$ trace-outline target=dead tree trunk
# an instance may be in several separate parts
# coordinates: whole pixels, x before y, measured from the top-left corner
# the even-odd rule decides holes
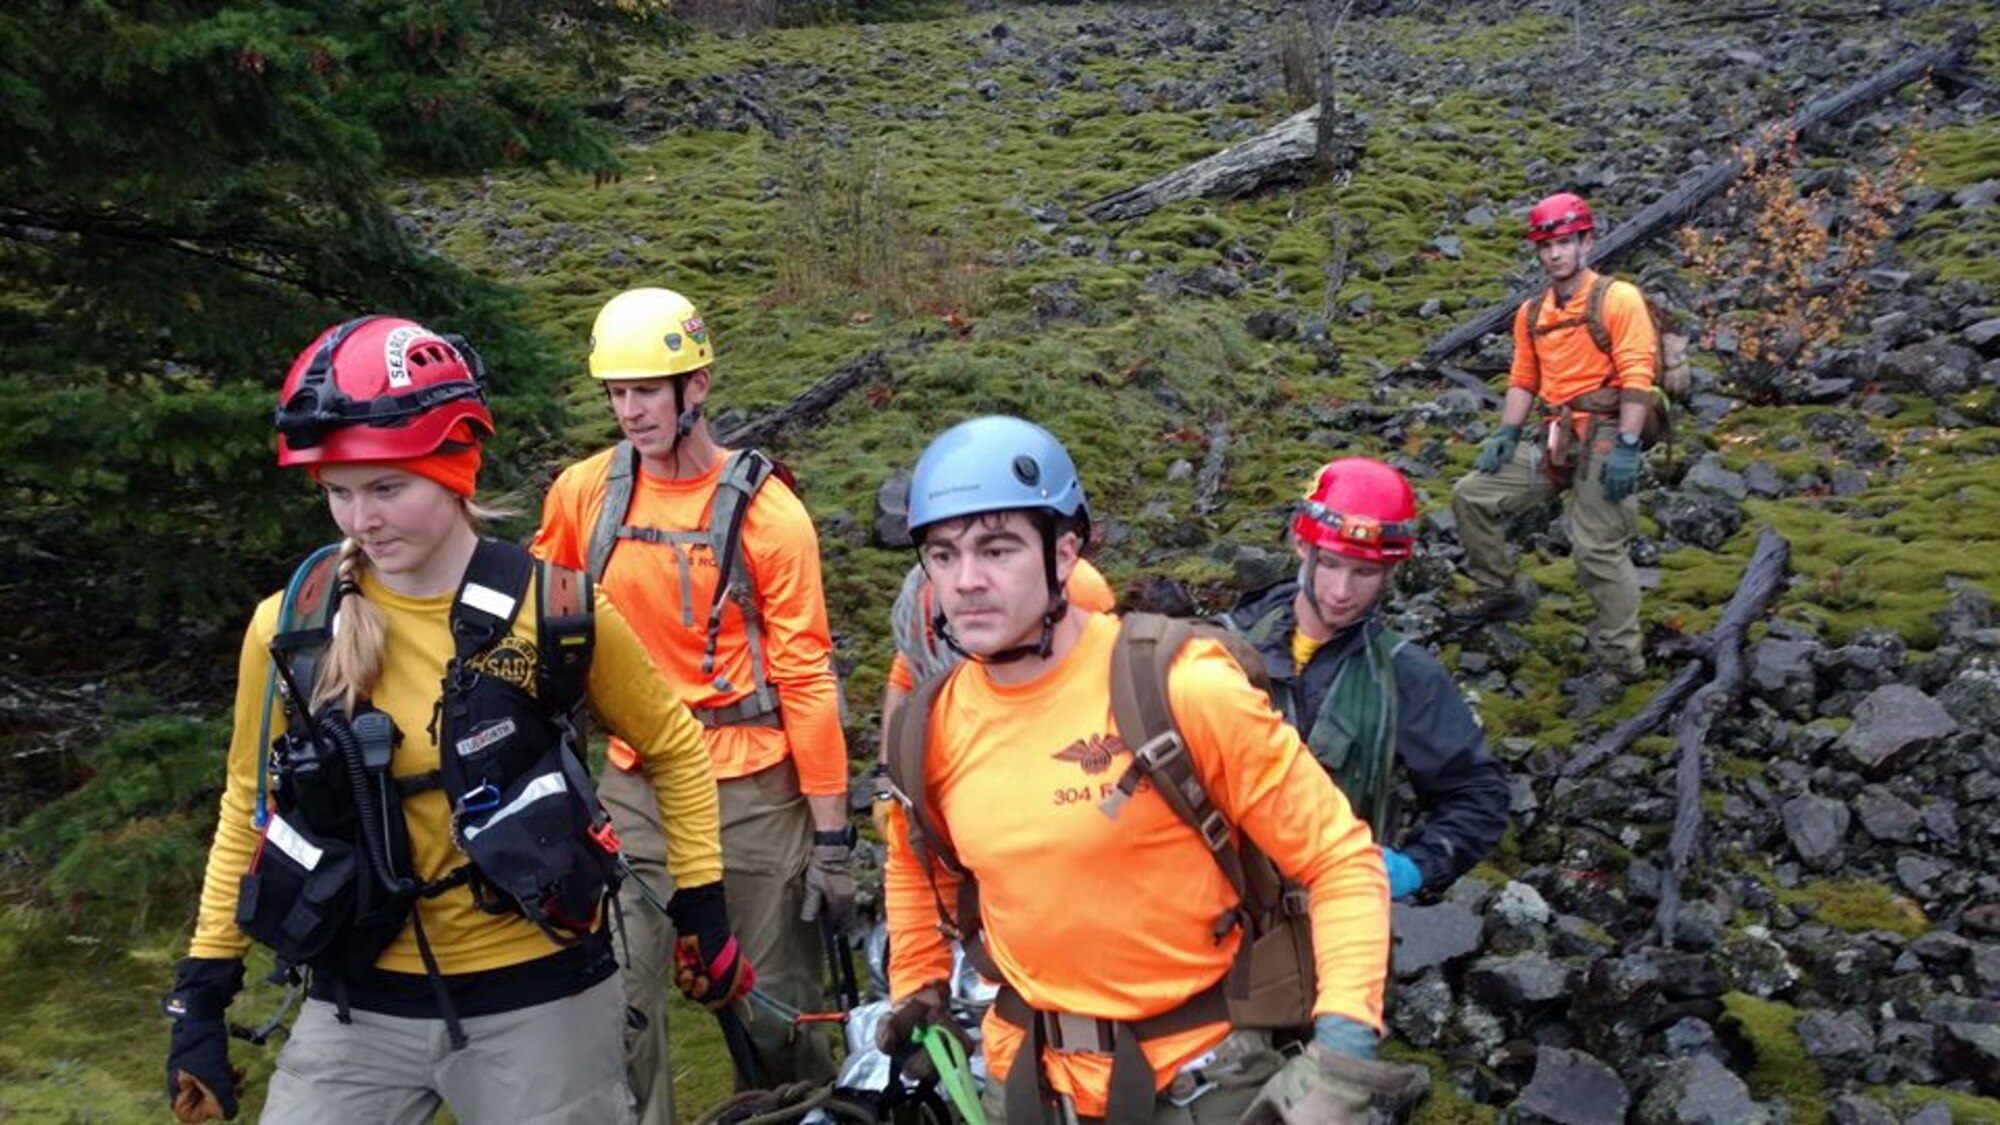
[[[719,436],[718,441],[726,447],[752,447],[768,444],[783,430],[792,426],[817,422],[845,396],[864,384],[888,376],[889,365],[883,352],[868,353],[844,365],[821,379],[784,406],[761,417],[753,419]]]
[[[1677,754],[1675,815],[1669,843],[1669,867],[1664,874],[1651,939],[1666,948],[1674,944],[1681,884],[1694,855],[1702,825],[1703,748],[1712,723],[1734,706],[1747,676],[1743,650],[1748,627],[1763,615],[1788,570],[1789,543],[1768,525],[1762,531],[1739,588],[1727,604],[1714,629],[1707,634],[1706,662],[1714,669],[1710,681],[1693,692],[1679,712],[1674,728]],[[1673,683],[1691,679],[1686,669]]]
[[[1695,210],[1733,183],[1747,166],[1743,155],[1734,155],[1684,176],[1680,184],[1596,242],[1591,264],[1601,267],[1617,262],[1628,250],[1684,222]],[[1788,119],[1756,129],[1749,137],[1749,144],[1758,155],[1767,152],[1791,130],[1803,133],[1859,107],[1869,105],[1922,78],[1928,71],[1951,67],[1963,49],[1955,45],[1921,53],[1810,104]],[[1520,304],[1533,296],[1545,283],[1538,279],[1521,287],[1470,320],[1433,341],[1422,351],[1419,362],[1432,367],[1507,324]]]
[[[1229,423],[1227,414],[1218,410],[1212,417],[1206,434],[1207,452],[1197,478],[1194,512],[1197,516],[1211,514],[1221,506],[1218,497],[1222,487],[1229,436]]]
[[[1318,107],[1314,106],[1292,116],[1255,138],[1137,186],[1107,195],[1086,205],[1084,211],[1090,218],[1101,221],[1121,221],[1141,217],[1171,202],[1191,197],[1233,197],[1273,183],[1302,181],[1309,174],[1316,148]]]

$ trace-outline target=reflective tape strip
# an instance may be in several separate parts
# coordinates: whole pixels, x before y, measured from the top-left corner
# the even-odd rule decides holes
[[[469,841],[541,799],[566,792],[568,788],[566,781],[559,772],[550,772],[539,776],[530,781],[516,798],[493,813],[482,825],[465,827],[464,838]]]
[[[516,605],[516,600],[513,596],[477,583],[467,583],[460,599],[463,603],[497,618],[511,619]]]
[[[266,842],[276,847],[308,871],[316,869],[324,855],[324,850],[302,836],[274,812],[270,815],[266,830]]]

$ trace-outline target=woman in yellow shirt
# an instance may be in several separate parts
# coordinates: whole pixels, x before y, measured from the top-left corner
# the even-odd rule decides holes
[[[444,1104],[462,1121],[629,1122],[632,1113],[622,1064],[623,1000],[603,909],[620,866],[615,841],[580,760],[571,713],[583,701],[639,753],[665,823],[678,934],[677,981],[694,999],[720,1006],[742,995],[755,977],[736,947],[723,899],[716,793],[698,725],[654,671],[642,645],[619,612],[575,573],[535,563],[520,546],[480,536],[474,491],[483,441],[493,433],[478,357],[466,344],[403,319],[368,316],[328,329],[292,363],[278,415],[279,465],[304,467],[323,491],[342,540],[256,609],[243,643],[226,780],[194,937],[164,1007],[175,1020],[168,1060],[168,1095],[183,1122],[235,1116],[237,1075],[229,1066],[224,1012],[243,980],[242,958],[253,939],[269,945],[306,980],[308,996],[279,1059],[262,1118],[268,1122],[425,1122]]]

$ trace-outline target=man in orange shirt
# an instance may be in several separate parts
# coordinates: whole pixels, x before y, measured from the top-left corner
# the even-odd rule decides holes
[[[1646,673],[1639,622],[1640,592],[1629,549],[1637,528],[1636,492],[1641,464],[1641,432],[1653,399],[1658,337],[1637,287],[1600,276],[1586,265],[1594,243],[1594,220],[1583,198],[1563,192],[1542,200],[1530,211],[1528,236],[1551,283],[1547,292],[1523,304],[1513,323],[1515,349],[1499,430],[1486,440],[1472,472],[1453,489],[1452,507],[1477,592],[1476,601],[1452,614],[1459,626],[1527,616],[1531,597],[1518,583],[1505,538],[1505,522],[1565,489],[1571,492],[1570,529],[1579,584],[1596,607],[1593,647],[1604,670],[1627,683]],[[1599,348],[1588,322],[1594,289],[1608,287],[1597,300],[1610,349]],[[1540,441],[1520,443],[1528,413],[1539,404],[1546,419]]]
[[[1386,1084],[1388,1069],[1375,1062],[1388,951],[1388,891],[1379,848],[1299,739],[1216,641],[1195,639],[1179,652],[1166,683],[1167,702],[1207,796],[1228,822],[1306,889],[1317,978],[1313,1045],[1287,1064],[1272,1050],[1268,1033],[1231,1028],[1221,986],[1235,959],[1241,928],[1217,926],[1239,903],[1202,838],[1145,784],[1121,804],[1101,801],[1131,754],[1112,721],[1111,664],[1121,622],[1071,605],[1064,595],[1090,520],[1072,458],[1047,431],[1019,419],[988,416],[951,428],[925,451],[914,474],[910,520],[950,643],[969,658],[942,680],[927,716],[905,709],[902,722],[927,722],[922,783],[927,819],[951,840],[962,870],[979,881],[983,947],[1001,977],[1001,994],[984,1022],[990,1116],[1015,1124],[1041,1122],[1051,1101],[1071,1120],[1235,1122],[1239,1119],[1327,1125],[1364,1121],[1370,1090]],[[946,1023],[951,950],[940,926],[932,878],[911,847],[907,809],[893,808],[885,886],[894,1008],[881,1045],[893,1050],[921,1023]],[[935,891],[954,902],[960,879],[940,866]]]
[[[712,388],[713,350],[705,323],[687,298],[666,289],[634,289],[611,299],[595,318],[589,361],[591,375],[602,382],[626,440],[566,469],[551,487],[533,550],[544,558],[590,571],[640,635],[656,665],[701,722],[720,797],[726,895],[760,990],[807,1012],[825,1007],[815,922],[822,910],[842,928],[853,918],[852,829],[846,815],[847,767],[815,529],[802,503],[759,453],[721,448],[702,414]],[[643,1125],[668,1125],[673,1119],[664,994],[675,935],[629,881],[620,893],[626,927],[629,1067]],[[655,890],[667,890],[658,815],[629,749],[614,739],[601,789],[630,859]],[[833,1073],[826,1040],[753,1007],[748,1024],[765,1082],[824,1081]]]

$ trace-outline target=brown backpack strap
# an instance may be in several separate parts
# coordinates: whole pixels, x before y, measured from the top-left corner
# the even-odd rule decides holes
[[[1603,317],[1603,308],[1606,296],[1614,283],[1614,279],[1600,274],[1587,297],[1584,322],[1586,330],[1594,344],[1607,358],[1613,358],[1613,341]]]
[[[1111,694],[1113,717],[1120,737],[1132,751],[1133,761],[1121,776],[1112,795],[1101,806],[1112,816],[1135,791],[1141,777],[1149,778],[1168,807],[1197,832],[1241,901],[1252,901],[1252,890],[1228,820],[1214,804],[1196,773],[1192,758],[1174,719],[1167,694],[1170,667],[1194,632],[1186,622],[1160,615],[1135,613],[1125,615],[1111,659]],[[1226,931],[1234,917],[1226,916],[1217,922],[1218,936]]]
[[[938,695],[953,676],[947,673],[922,682],[910,693],[891,721],[885,763],[892,794],[904,810],[908,829],[907,841],[932,890],[940,932],[961,944],[969,961],[984,976],[992,980],[1003,979],[984,945],[977,878],[961,864],[947,833],[933,816],[928,798],[927,747],[931,713]],[[947,906],[939,886],[937,868],[941,865],[959,879],[956,907]]]

